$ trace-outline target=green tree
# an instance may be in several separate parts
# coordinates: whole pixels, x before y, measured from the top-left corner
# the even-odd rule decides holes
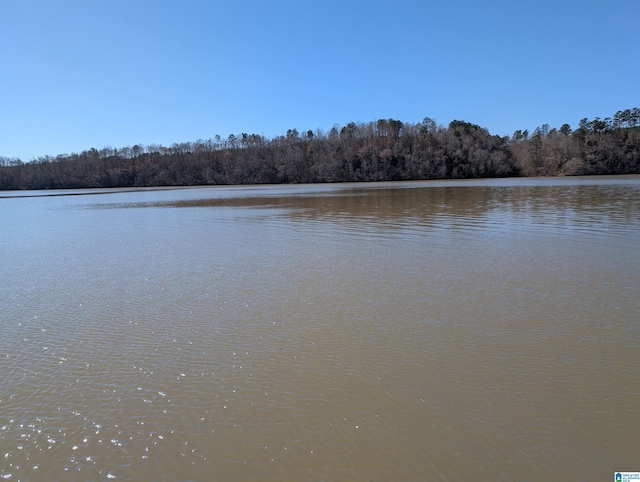
[[[569,136],[571,133],[571,129],[570,125],[565,123],[560,128],[560,132],[566,136]]]

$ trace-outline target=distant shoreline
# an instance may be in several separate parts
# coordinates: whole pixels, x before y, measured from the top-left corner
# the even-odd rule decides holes
[[[640,174],[640,109],[635,108],[617,112],[611,119],[580,120],[580,127],[573,131],[567,123],[557,129],[545,124],[532,132],[516,130],[512,137],[491,135],[487,129],[475,124],[455,120],[444,128],[428,118],[414,125],[389,118],[367,123],[350,123],[339,129],[336,125],[327,133],[321,131],[300,133],[295,129],[288,130],[286,135],[268,139],[260,135],[243,133],[239,135],[177,144],[167,147],[155,145],[96,149],[53,157],[47,156],[28,162],[0,157],[0,191],[17,190],[116,188],[151,188],[218,185],[293,184],[527,177]]]

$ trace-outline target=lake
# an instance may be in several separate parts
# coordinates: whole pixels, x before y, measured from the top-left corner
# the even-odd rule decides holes
[[[640,176],[158,189],[0,192],[0,479],[16,480],[387,481],[462,480],[611,480],[614,471],[640,471]]]

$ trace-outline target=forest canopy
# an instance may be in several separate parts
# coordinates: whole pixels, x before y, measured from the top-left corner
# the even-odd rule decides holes
[[[627,174],[640,174],[640,108],[617,111],[613,117],[580,120],[574,131],[568,123],[555,128],[545,124],[532,131],[518,129],[510,136],[491,135],[488,129],[466,121],[454,120],[445,127],[428,117],[418,124],[392,119],[382,119],[365,123],[351,122],[344,126],[335,125],[329,131],[289,129],[285,134],[268,139],[261,135],[244,133],[191,142],[175,143],[168,147],[158,145],[93,148],[77,153],[40,157],[27,162],[14,158],[0,157],[0,190],[74,188],[279,183],[309,183],[365,181],[448,179],[525,176],[553,176]]]

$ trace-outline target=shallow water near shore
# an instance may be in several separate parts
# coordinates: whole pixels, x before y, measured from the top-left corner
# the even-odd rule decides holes
[[[640,176],[615,177],[231,187],[89,192],[0,193],[0,478],[11,480],[332,480],[609,480],[615,470],[640,471],[640,367]]]

